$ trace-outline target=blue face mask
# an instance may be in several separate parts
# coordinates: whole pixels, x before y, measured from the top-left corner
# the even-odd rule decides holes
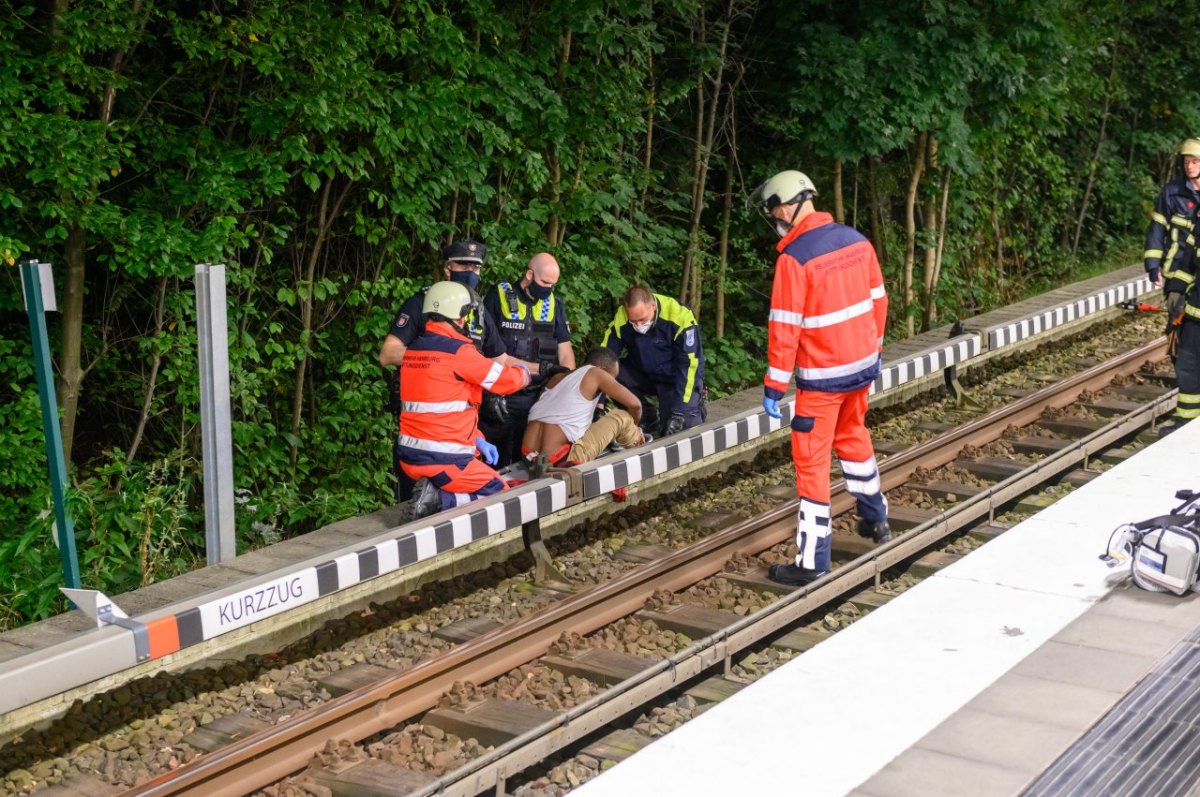
[[[454,282],[466,285],[469,289],[474,290],[478,285],[481,278],[480,274],[473,271],[450,271],[450,280]]]
[[[542,301],[549,298],[553,291],[553,287],[542,286],[532,279],[526,289],[530,297],[536,301]]]

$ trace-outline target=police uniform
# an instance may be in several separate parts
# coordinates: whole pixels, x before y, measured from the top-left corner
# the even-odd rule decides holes
[[[552,291],[546,299],[534,300],[521,286],[501,281],[483,300],[483,308],[494,322],[505,353],[517,359],[531,363],[559,365],[558,344],[570,341],[570,330],[565,306]],[[500,467],[510,464],[518,455],[530,411],[545,383],[534,375],[534,381],[528,388],[510,396],[506,399],[508,418],[503,424],[484,419],[484,431],[488,441],[497,447]]]
[[[684,429],[701,424],[706,418],[706,409],[703,401],[704,381],[704,360],[700,330],[692,312],[673,298],[653,293],[657,310],[649,330],[643,334],[637,332],[629,321],[625,308],[621,306],[606,331],[602,344],[621,358],[618,381],[636,395],[643,405],[642,428],[651,430],[660,416],[664,425],[674,412],[682,414]],[[646,402],[649,395],[657,398],[658,410]]]
[[[1200,195],[1185,177],[1165,185],[1155,204],[1146,238],[1144,265],[1152,279],[1161,269],[1164,295],[1182,294],[1183,322],[1177,331],[1175,362],[1177,385],[1179,390],[1174,421],[1176,425],[1200,417],[1200,288],[1197,264],[1197,221],[1200,214]],[[1174,316],[1176,308],[1169,306],[1168,311]]]
[[[831,568],[830,464],[831,446],[837,450],[847,489],[856,496],[860,518],[870,524],[885,523],[887,511],[870,436],[864,424],[869,386],[880,372],[883,334],[887,312],[887,296],[874,249],[863,236],[851,228],[834,222],[829,213],[812,212],[791,228],[778,244],[768,326],[768,369],[764,381],[765,397],[779,401],[784,395],[794,374],[796,381],[796,410],[791,425],[792,450],[799,498],[796,566],[820,574]]]
[[[524,367],[495,362],[477,352],[469,339],[447,321],[431,320],[426,323],[426,331],[405,351],[402,367],[405,376],[400,385],[401,411],[398,450],[402,470],[412,479],[428,478],[439,491],[442,510],[502,491],[507,487],[495,471],[475,457],[478,432],[478,407],[485,389],[504,395],[520,390],[529,383],[529,375]]]

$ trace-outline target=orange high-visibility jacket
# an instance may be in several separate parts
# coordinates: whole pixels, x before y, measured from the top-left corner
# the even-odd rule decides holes
[[[768,368],[764,383],[766,397],[778,399],[784,395],[794,372],[797,389],[836,393],[853,391],[869,385],[880,372],[883,335],[887,312],[887,298],[882,275],[873,247],[863,236],[850,227],[833,222],[829,213],[813,212],[792,228],[777,246],[780,254],[776,261],[768,328]]]
[[[529,384],[529,374],[525,367],[498,363],[481,355],[469,339],[445,321],[427,321],[425,333],[414,341],[405,351],[402,365],[399,455],[401,461],[411,464],[465,464],[475,456],[479,405],[484,389],[499,395],[513,394]]]

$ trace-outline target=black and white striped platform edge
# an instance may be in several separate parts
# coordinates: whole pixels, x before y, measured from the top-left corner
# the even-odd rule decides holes
[[[335,593],[371,579],[420,562],[565,508],[568,502],[566,484],[559,480],[541,480],[435,515],[433,524],[411,523],[391,531],[386,538],[296,572],[292,572],[205,603],[178,614],[181,647],[206,640],[293,607]],[[257,607],[264,590],[273,588],[282,602],[267,614]],[[284,590],[300,593],[291,599],[283,599]]]
[[[936,374],[951,366],[980,355],[982,351],[982,340],[978,334],[965,334],[951,339],[945,344],[929,348],[898,361],[885,364],[880,375],[871,386],[870,394],[883,392],[929,375]]]
[[[438,515],[433,523],[420,521],[391,529],[369,539],[319,557],[252,578],[235,585],[133,618],[152,633],[152,660],[321,599],[374,578],[435,557],[443,553],[565,508],[568,502],[566,482],[546,478]],[[110,676],[140,663],[133,631],[112,625],[90,631],[27,655],[0,662],[0,715]]]
[[[1152,290],[1153,286],[1145,275],[1125,283],[1109,287],[1076,300],[1067,302],[1010,322],[986,328],[983,332],[986,336],[989,350],[993,351],[1013,344],[1056,327],[1101,311],[1127,300],[1132,300]]]
[[[587,500],[666,472],[709,455],[747,442],[789,424],[794,410],[794,397],[790,397],[780,404],[782,419],[771,419],[762,410],[750,410],[722,421],[696,427],[685,438],[674,437],[631,454],[617,454],[577,467],[583,477],[583,498]],[[885,363],[881,374],[872,386],[871,393],[884,392],[982,354],[982,341],[977,334],[966,334],[950,339],[944,344],[915,353],[897,361]]]
[[[749,410],[722,420],[695,427],[684,436],[677,435],[631,453],[618,453],[587,463],[576,468],[582,475],[582,496],[584,500],[594,498],[677,468],[718,452],[728,449],[784,427],[790,423],[795,404],[794,395],[780,402],[781,419],[770,418],[761,410]]]

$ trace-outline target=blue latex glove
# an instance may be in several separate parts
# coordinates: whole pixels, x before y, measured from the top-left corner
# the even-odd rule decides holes
[[[777,399],[766,397],[764,397],[762,406],[767,415],[777,419],[782,417],[779,408],[779,403]]]
[[[489,443],[483,436],[478,436],[476,440],[476,448],[481,454],[485,462],[489,465],[495,465],[498,461],[498,449],[494,445]]]

